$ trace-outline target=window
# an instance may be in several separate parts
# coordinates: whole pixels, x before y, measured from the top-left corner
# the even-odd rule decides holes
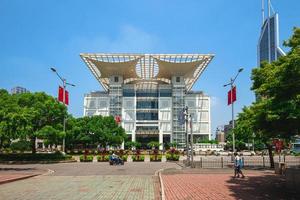
[[[176,77],[176,82],[180,82],[180,77]]]
[[[158,107],[158,101],[154,101],[156,100],[152,101],[137,101],[137,109],[144,108],[153,109],[157,109]]]
[[[172,90],[170,89],[160,89],[160,97],[172,97]]]
[[[158,120],[158,113],[143,112],[139,112],[137,113],[136,114],[136,119],[139,120]]]
[[[115,76],[114,78],[114,82],[119,82],[119,77]]]
[[[126,97],[134,97],[135,96],[135,92],[134,89],[123,89],[123,96]]]

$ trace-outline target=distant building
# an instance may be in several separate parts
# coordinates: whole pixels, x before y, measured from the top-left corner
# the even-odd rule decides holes
[[[273,13],[275,14],[271,15],[271,4],[269,0],[268,3],[268,16],[265,20],[264,13],[264,0],[263,0],[262,7],[263,25],[262,23],[261,31],[258,43],[258,66],[260,66],[261,62],[266,61],[270,63],[277,60],[281,56],[285,55],[284,51],[280,48],[279,43],[279,26],[278,13]]]
[[[226,139],[225,137],[224,128],[218,127],[216,131],[216,139],[218,142],[219,143],[225,143]]]
[[[18,94],[30,92],[30,91],[25,88],[18,86],[11,89],[11,94]]]
[[[232,129],[232,120],[230,120],[228,124],[224,125],[224,131],[223,129],[225,141],[226,143],[226,139],[228,135]],[[235,122],[236,124],[236,119]]]

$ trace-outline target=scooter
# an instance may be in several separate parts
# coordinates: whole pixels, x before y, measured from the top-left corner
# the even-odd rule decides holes
[[[113,159],[110,155],[109,162],[109,164],[112,165],[124,165],[124,161],[120,158],[118,157]]]

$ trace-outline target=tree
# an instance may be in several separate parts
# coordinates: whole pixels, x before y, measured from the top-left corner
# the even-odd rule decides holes
[[[35,93],[26,93],[13,95],[16,99],[18,105],[21,109],[19,115],[21,120],[19,120],[18,126],[22,131],[23,137],[30,138],[32,145],[32,153],[36,152],[35,142],[38,134],[40,130],[41,130],[46,126],[51,126],[56,129],[61,128],[64,117],[67,113],[66,106],[60,103],[54,98],[52,96],[48,95],[43,92],[39,92]]]
[[[63,138],[65,137],[65,133],[63,132],[61,128],[59,130],[52,127],[52,126],[47,125],[43,127],[43,128],[36,132],[36,136],[39,138],[44,140],[44,144],[46,145],[50,145],[52,150],[52,146],[55,145],[55,146],[62,143]]]
[[[82,144],[86,146],[90,144],[95,146],[99,144],[103,147],[111,146],[115,147],[120,146],[127,136],[124,129],[116,123],[112,116],[105,117],[101,116],[89,116],[91,117],[76,118],[78,119],[71,118],[68,123],[71,128],[67,133],[67,139],[66,137],[67,144],[73,143],[74,144]]]
[[[16,103],[16,99],[5,90],[1,88],[0,93],[0,149],[2,148],[4,144],[5,144],[9,145],[11,139],[16,139],[17,137],[18,122],[20,118],[19,114],[20,108]]]
[[[249,135],[252,129],[255,133],[255,137],[260,139],[267,147],[269,152],[271,167],[274,167],[274,163],[272,151],[272,139],[276,138],[289,139],[294,135],[299,134],[300,130],[300,29],[295,27],[293,36],[287,41],[284,44],[292,49],[290,51],[286,56],[280,57],[278,61],[270,63],[263,62],[260,67],[253,69],[251,78],[253,81],[253,85],[251,89],[255,92],[256,96],[259,97],[257,101],[243,111],[243,113],[239,117],[237,125],[237,131],[242,131],[243,134]]]

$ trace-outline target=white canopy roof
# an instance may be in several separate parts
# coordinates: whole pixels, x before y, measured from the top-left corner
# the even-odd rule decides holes
[[[190,90],[195,82],[215,55],[209,54],[107,54],[97,53],[99,54],[81,53],[81,57],[105,90],[107,90],[109,86],[109,77],[118,75],[123,77],[125,83],[127,82],[139,80],[156,80],[170,83],[172,76],[183,76],[184,78],[187,90]]]

